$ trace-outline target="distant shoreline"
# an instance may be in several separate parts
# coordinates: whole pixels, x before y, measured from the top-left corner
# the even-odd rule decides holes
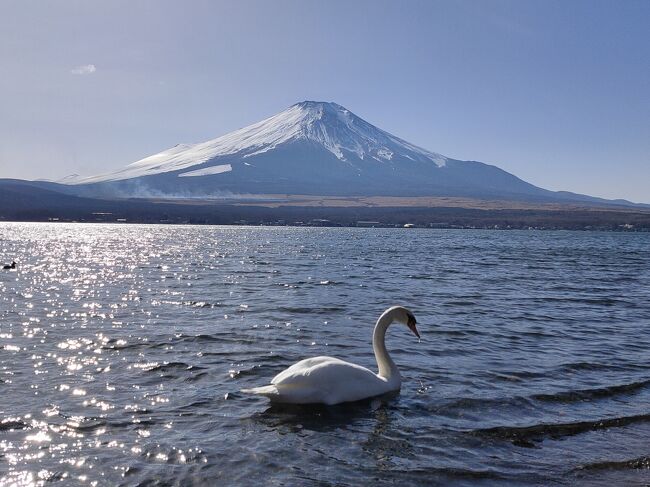
[[[0,222],[44,222],[87,223],[228,225],[318,227],[427,228],[436,229],[556,230],[607,231],[633,231],[650,232],[650,212],[601,209],[487,209],[456,207],[365,207],[282,206],[274,207],[243,205],[173,204],[169,203],[117,201],[104,201],[89,209],[51,206],[44,208],[14,209],[0,208]]]
[[[561,203],[543,200],[482,199],[444,196],[415,197],[365,196],[350,197],[274,194],[232,196],[227,199],[105,199],[77,196],[34,186],[25,182],[6,181],[0,188],[0,221],[14,221],[170,224],[307,226],[336,227],[390,227],[506,229],[640,231],[650,231],[650,206],[609,203],[577,202]]]
[[[320,225],[308,223],[296,224],[282,224],[273,222],[263,223],[211,223],[189,222],[107,221],[48,220],[4,220],[0,219],[0,223],[37,223],[60,224],[99,225],[133,225],[188,226],[196,226],[267,227],[308,228],[361,228],[419,230],[478,230],[501,231],[564,231],[589,232],[636,233],[650,233],[650,227],[628,227],[623,225],[619,228],[596,227],[592,228],[567,228],[558,226],[540,227],[523,227],[477,226],[442,225],[438,226],[420,226],[415,224],[393,225],[387,224],[369,225],[349,225],[327,224]]]

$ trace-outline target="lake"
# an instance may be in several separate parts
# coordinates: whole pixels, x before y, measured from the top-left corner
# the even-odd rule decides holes
[[[581,232],[123,225],[0,223],[0,256],[5,262],[18,261],[17,271],[0,271],[0,485],[333,485],[646,485],[650,477],[650,234]],[[288,365],[308,356],[331,355],[375,369],[370,337],[375,321],[385,308],[399,303],[417,316],[421,342],[398,324],[390,328],[386,344],[403,377],[402,390],[397,396],[331,407],[271,407],[266,399],[238,393],[241,388],[263,385]]]

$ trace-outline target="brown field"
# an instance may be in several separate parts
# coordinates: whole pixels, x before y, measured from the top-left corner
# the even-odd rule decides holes
[[[503,200],[486,200],[457,197],[412,197],[366,196],[350,197],[328,196],[273,194],[247,195],[237,198],[193,199],[161,199],[149,200],[164,203],[199,205],[212,205],[255,206],[267,208],[295,207],[312,208],[458,208],[488,210],[535,210],[558,211],[605,211],[650,213],[650,208],[631,208],[618,205],[567,203],[543,203]]]

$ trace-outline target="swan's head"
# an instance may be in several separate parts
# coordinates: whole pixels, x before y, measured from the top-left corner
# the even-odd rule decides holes
[[[401,306],[397,306],[391,309],[393,315],[393,320],[400,322],[408,326],[408,327],[419,340],[420,337],[419,333],[416,327],[417,322],[415,317],[411,311]]]

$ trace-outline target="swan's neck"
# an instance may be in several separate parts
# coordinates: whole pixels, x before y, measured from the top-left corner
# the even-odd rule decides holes
[[[373,334],[373,348],[378,366],[378,375],[390,381],[400,381],[400,375],[397,367],[389,355],[385,345],[385,340],[386,330],[393,321],[391,312],[385,312],[378,320],[375,326]]]

